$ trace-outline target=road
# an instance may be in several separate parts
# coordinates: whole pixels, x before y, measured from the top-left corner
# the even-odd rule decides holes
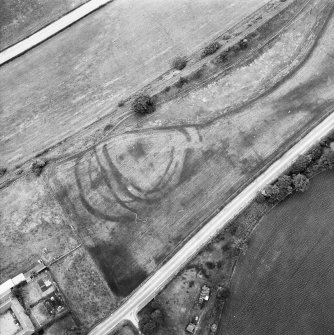
[[[128,320],[133,320],[137,312],[153,299],[184,266],[192,257],[216,235],[239,213],[241,212],[264,187],[279,177],[297,158],[301,154],[305,152],[309,149],[334,128],[334,114],[331,114],[326,118],[295,145],[248,186],[228,204],[212,219],[192,238],[164,265],[141,285],[118,309],[90,332],[89,335],[108,335],[121,321]]]
[[[56,21],[48,25],[30,36],[10,47],[6,49],[0,53],[0,65],[1,65],[22,54],[63,30],[84,17],[101,7],[113,0],[92,0],[88,2],[75,9]]]

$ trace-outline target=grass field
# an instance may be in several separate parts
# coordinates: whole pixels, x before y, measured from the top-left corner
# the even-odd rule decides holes
[[[50,269],[59,286],[67,299],[70,308],[76,318],[79,322],[83,329],[89,329],[99,321],[111,313],[115,306],[117,301],[110,291],[108,287],[96,268],[95,263],[89,255],[83,248],[79,248],[69,255],[61,260],[51,265]]]
[[[239,260],[232,281],[232,295],[224,313],[221,330],[221,334],[323,334],[332,333],[334,329],[334,323],[332,318],[334,281],[332,250],[334,233],[332,219],[334,214],[333,195],[334,172],[328,172],[315,177],[312,181],[310,189],[306,193],[299,195],[295,195],[278,206],[262,219],[252,234],[247,254]]]
[[[93,149],[54,165],[49,172],[50,182],[57,197],[67,211],[71,213],[79,234],[84,240],[114,294],[120,297],[126,296],[169,255],[206,220],[245,182],[254,176],[259,169],[288,141],[293,141],[300,131],[320,118],[332,102],[327,91],[333,89],[332,82],[327,80],[328,76],[332,79],[330,58],[320,46],[321,52],[309,58],[307,65],[310,72],[301,84],[297,75],[285,82],[293,93],[293,105],[285,95],[284,86],[247,109],[227,114],[212,107],[206,111],[189,107],[191,101],[197,99],[200,94],[210,94],[210,104],[221,103],[220,88],[225,80],[231,80],[234,75],[210,85],[211,91],[206,88],[174,103],[175,109],[193,117],[192,113],[212,114],[212,120],[194,125],[183,123],[177,126],[155,127],[127,132],[122,135],[111,137]],[[294,60],[301,52],[296,41],[305,46],[310,37],[307,32],[316,33],[319,26],[312,10],[312,16],[308,10],[296,24],[261,56],[261,67],[271,66],[270,61],[274,54],[282,49],[282,43],[289,50],[288,40],[293,41],[290,56]],[[281,64],[274,64],[275,71],[288,71],[288,60],[284,58]],[[304,96],[310,76],[313,81],[313,95]],[[322,39],[322,44],[332,38],[330,26]],[[246,67],[251,73],[260,66],[256,61]],[[293,31],[297,37],[301,35],[300,29],[305,29],[304,38],[292,40]],[[161,108],[152,118],[161,117]],[[175,115],[163,114],[174,121]],[[242,92],[248,92],[241,86]],[[168,103],[170,110],[173,103]]]
[[[87,253],[82,247],[70,253],[69,252],[79,245],[76,232],[72,230],[70,217],[66,216],[58,202],[54,199],[53,195],[45,185],[42,179],[37,179],[32,174],[0,191],[0,206],[1,210],[0,231],[0,282],[4,282],[18,274],[30,270],[40,258],[49,266],[60,288],[65,294],[77,321],[85,327],[90,327],[109,313],[115,307],[116,299],[111,293],[95,264]],[[65,327],[66,323],[55,326],[54,328]],[[66,256],[55,262],[60,256]]]
[[[14,276],[19,273],[29,270],[31,266],[41,258],[47,263],[60,256],[78,245],[76,238],[67,222],[62,210],[58,203],[54,200],[52,195],[44,185],[42,181],[31,176],[20,180],[20,183],[14,183],[9,187],[0,191],[0,244],[1,248],[0,259],[0,283]],[[48,249],[46,253],[42,252],[44,248]]]
[[[0,42],[0,51],[18,42],[42,28],[48,24],[56,20],[75,8],[86,2],[87,0],[36,0],[23,1],[19,0],[1,0],[0,7],[0,33],[1,37]]]
[[[70,329],[76,327],[76,325],[71,315],[68,315],[62,318],[52,325],[45,330],[44,331],[44,335],[59,335],[64,333],[66,329]]]
[[[170,68],[170,62],[177,55],[188,55],[212,38],[261,6],[269,0],[248,0],[247,4],[239,0],[217,0],[207,1],[171,0],[167,3],[163,0],[147,0],[143,1],[123,0],[113,2],[88,16],[73,26],[0,69],[0,98],[2,106],[0,114],[0,122],[3,126],[3,131],[0,141],[0,150],[1,158],[8,166],[12,166],[29,158],[109,113],[117,104],[120,99],[126,97]],[[109,117],[111,121],[125,111],[119,110]]]

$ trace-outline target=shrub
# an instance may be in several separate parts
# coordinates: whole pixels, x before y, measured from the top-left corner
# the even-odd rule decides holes
[[[139,328],[141,332],[145,335],[155,335],[160,327],[163,325],[164,321],[164,315],[161,309],[159,304],[153,300],[147,307],[146,311],[145,312],[142,316],[139,321]]]
[[[31,167],[32,171],[37,177],[40,176],[44,168],[47,164],[47,161],[46,161],[39,159],[34,162],[33,163]]]
[[[215,60],[215,63],[223,63],[228,61],[228,56],[226,52],[221,53],[220,56],[219,54]]]
[[[308,189],[309,184],[309,180],[305,175],[301,174],[296,174],[298,175],[293,176],[292,180],[296,191],[299,192],[303,192]]]
[[[199,69],[192,73],[188,76],[189,80],[199,80],[203,75],[204,69],[203,67]]]
[[[215,268],[215,264],[213,262],[209,261],[207,262],[206,263],[207,268],[211,270]]]
[[[328,142],[333,142],[334,140],[334,132],[332,132],[326,136],[325,141]]]
[[[259,203],[264,203],[266,199],[266,198],[262,192],[258,192],[255,198],[256,202]]]
[[[172,66],[174,69],[181,70],[185,68],[187,64],[187,60],[186,57],[179,56],[175,58],[172,62]]]
[[[248,249],[248,244],[247,240],[246,240],[242,238],[234,238],[233,245],[233,249],[234,249],[236,254],[238,255],[238,254],[242,253],[243,255],[246,254],[246,253]]]
[[[120,100],[118,103],[118,107],[123,107],[125,104],[125,100]]]
[[[166,93],[170,91],[171,87],[167,85],[162,91],[162,92]]]
[[[154,112],[155,108],[155,105],[152,99],[149,95],[141,94],[134,98],[134,99],[131,104],[131,108],[133,112],[140,114],[145,114]]]
[[[274,203],[279,200],[280,200],[280,191],[277,185],[268,185],[264,190],[264,194],[266,198],[267,198],[269,203]]]
[[[242,39],[244,40],[239,41],[239,43],[238,43],[240,47],[240,49],[246,49],[248,46],[248,40],[246,39]]]
[[[0,177],[4,176],[6,174],[7,170],[8,169],[4,167],[0,167]]]
[[[178,81],[177,81],[175,85],[177,88],[181,88],[186,84],[189,82],[187,78],[183,77],[180,77]]]
[[[210,44],[203,49],[201,56],[203,58],[215,53],[221,46],[219,42],[214,42]]]

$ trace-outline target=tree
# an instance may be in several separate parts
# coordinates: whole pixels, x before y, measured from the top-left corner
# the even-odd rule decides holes
[[[294,175],[292,179],[294,187],[297,192],[303,192],[308,189],[309,184],[309,180],[305,175],[301,174],[296,174],[298,175]]]
[[[148,95],[143,94],[136,96],[133,100],[131,104],[131,108],[133,112],[141,114],[145,114],[154,112],[155,108],[155,106],[154,102],[150,96]]]
[[[279,193],[278,200],[280,201],[284,199],[287,196],[291,194],[293,189],[291,188],[292,179],[290,176],[286,175],[281,175],[283,176],[280,176],[275,184],[278,188],[279,189]]]
[[[228,287],[224,286],[225,287],[221,287],[217,292],[217,298],[220,300],[224,300],[228,298],[229,298],[230,294],[230,291]]]
[[[273,203],[274,203],[280,199],[280,191],[277,185],[268,185],[264,190],[264,194],[267,199],[268,199],[268,202]]]
[[[210,44],[203,49],[201,56],[203,58],[215,53],[221,46],[221,44],[217,41]]]
[[[164,321],[164,314],[161,308],[160,309],[160,305],[157,301],[153,300],[145,309],[144,312],[139,321],[139,328],[141,332],[145,335],[154,335],[156,334],[158,329],[163,325]]]
[[[305,171],[308,166],[312,160],[312,157],[309,155],[302,155],[297,158],[296,162],[292,165],[291,169],[291,173],[293,174],[297,174]]]
[[[320,169],[333,169],[334,165],[334,153],[332,150],[328,149],[327,148],[319,160],[318,165]]]
[[[187,64],[187,61],[186,57],[180,56],[179,56],[175,58],[174,59],[172,62],[172,66],[174,69],[181,70],[185,68]]]
[[[6,174],[7,170],[8,169],[4,167],[0,167],[0,177],[4,176]]]
[[[32,171],[37,177],[40,176],[44,168],[47,164],[47,161],[39,159],[34,162],[33,163],[31,167]]]
[[[310,158],[314,161],[318,160],[321,157],[322,153],[322,148],[320,144],[318,144],[314,146],[308,151],[308,155],[312,157]]]

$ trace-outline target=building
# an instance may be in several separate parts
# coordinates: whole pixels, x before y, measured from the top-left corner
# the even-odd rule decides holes
[[[210,328],[210,332],[211,330],[210,334],[215,334],[216,333],[218,328],[216,323],[213,323]]]
[[[186,328],[186,330],[187,332],[192,334],[194,333],[196,329],[196,325],[192,323],[190,323]]]
[[[210,288],[208,286],[204,285],[203,285],[201,289],[198,302],[200,303],[198,304],[202,304],[204,301],[208,301],[210,296]]]
[[[51,274],[41,262],[24,274],[22,273],[0,285],[0,320],[1,334],[12,335],[29,335],[51,324],[69,312],[64,299],[52,278]],[[26,309],[30,311],[28,316]]]
[[[2,284],[0,286],[0,300],[10,296],[11,292],[11,289],[20,284],[26,281],[26,279],[25,277],[22,273],[13,278],[8,280]]]
[[[23,307],[17,299],[11,296],[9,296],[0,303],[0,315],[12,315],[13,319],[19,326],[20,332],[15,331],[12,335],[30,335],[34,333],[35,329],[29,317],[25,312]],[[7,323],[11,321],[8,318],[4,321]],[[6,324],[0,326],[5,328]]]

